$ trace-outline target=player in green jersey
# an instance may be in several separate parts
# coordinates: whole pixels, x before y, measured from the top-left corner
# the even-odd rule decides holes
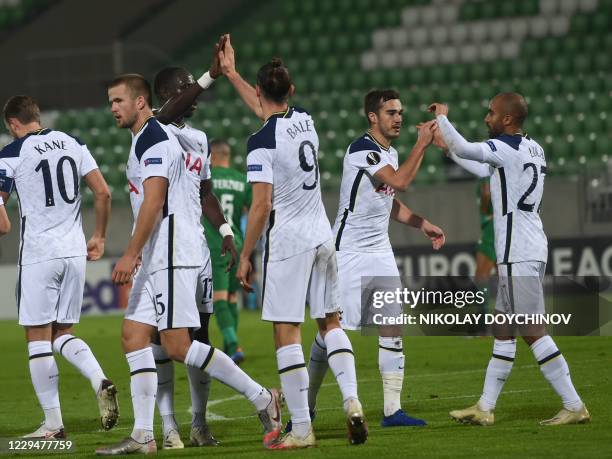
[[[481,282],[487,282],[496,266],[496,260],[493,225],[493,211],[490,192],[489,179],[479,180],[477,191],[481,229],[481,236],[478,242],[476,257],[476,279]]]
[[[213,273],[213,291],[214,313],[224,341],[224,350],[237,363],[241,363],[244,359],[244,355],[240,349],[237,335],[238,317],[237,299],[239,286],[236,276],[236,267],[227,273],[227,257],[221,257],[221,238],[219,232],[212,227],[209,222],[205,220],[205,233],[211,254]],[[243,236],[241,230],[241,217],[251,203],[251,189],[244,174],[230,167],[230,160],[231,154],[229,145],[224,140],[214,140],[210,142],[211,156],[211,172],[214,194],[218,197],[227,220],[231,226],[234,233],[234,240],[237,250],[242,250]]]

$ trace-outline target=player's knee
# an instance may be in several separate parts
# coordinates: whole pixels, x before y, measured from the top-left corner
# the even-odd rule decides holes
[[[182,347],[179,343],[169,342],[167,340],[164,346],[169,359],[180,362],[184,362],[187,353],[187,349],[183,345]]]

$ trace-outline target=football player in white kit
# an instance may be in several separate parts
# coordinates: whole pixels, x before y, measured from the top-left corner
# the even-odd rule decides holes
[[[4,120],[9,132],[17,139],[0,151],[0,202],[6,202],[13,188],[18,195],[21,220],[21,241],[18,264],[19,269],[16,292],[19,324],[25,327],[28,346],[30,374],[35,391],[45,415],[45,420],[38,430],[25,436],[31,438],[65,438],[58,392],[58,370],[52,351],[62,355],[88,379],[97,395],[102,427],[107,430],[115,425],[119,416],[115,386],[106,376],[88,345],[81,339],[73,335],[73,325],[79,322],[84,291],[86,258],[95,262],[103,255],[110,210],[111,195],[106,183],[87,147],[78,139],[59,131],[42,128],[40,124],[40,109],[30,96],[13,96],[4,106]],[[82,177],[93,192],[96,221],[95,231],[91,239],[86,243],[82,228],[80,184]],[[4,221],[0,233],[8,232],[10,225],[3,205],[0,205],[0,223]]]
[[[367,324],[372,325],[367,305],[362,305],[362,288],[384,290],[402,288],[399,273],[388,235],[389,219],[421,230],[437,251],[444,243],[445,237],[441,229],[413,212],[395,196],[396,191],[405,191],[414,178],[421,163],[426,148],[432,140],[432,123],[420,127],[415,145],[407,157],[400,165],[398,152],[391,144],[401,133],[403,109],[399,94],[393,90],[372,90],[364,98],[364,109],[370,129],[349,145],[344,160],[339,209],[334,227],[342,310],[342,327],[349,330],[356,330]],[[380,326],[379,331],[379,368],[383,384],[383,418],[380,426],[423,426],[425,422],[407,415],[401,408],[401,392],[404,375],[404,358],[401,331],[398,327]],[[312,409],[327,366],[316,339],[312,349],[310,372],[314,377],[310,396]],[[402,305],[397,303],[386,307],[385,314],[396,316],[402,313]]]
[[[150,344],[155,328],[160,332],[162,344],[169,358],[204,371],[244,395],[256,408],[266,434],[280,429],[280,401],[276,391],[271,392],[254,381],[225,354],[200,341],[192,341],[188,328],[200,328],[197,299],[206,296],[200,289],[205,288],[199,280],[205,265],[202,248],[204,237],[200,221],[201,211],[194,211],[193,194],[199,194],[186,172],[184,150],[169,128],[160,124],[153,115],[151,108],[151,91],[148,83],[141,75],[127,74],[118,77],[109,84],[108,92],[111,109],[119,127],[131,129],[133,135],[127,170],[128,183],[135,222],[133,232],[124,255],[116,263],[112,276],[115,283],[128,283],[135,271],[141,254],[143,263],[135,277],[122,329],[122,342],[131,373],[131,389],[135,421],[131,435],[116,445],[95,450],[98,455],[117,455],[131,453],[153,453],[157,450],[153,434],[153,421],[157,383],[155,361]]]
[[[432,104],[429,110],[435,113],[439,129],[435,133],[437,144],[448,150],[452,159],[467,170],[480,177],[489,177],[494,214],[494,228],[499,281],[495,308],[497,313],[545,314],[542,284],[548,255],[547,240],[539,214],[542,201],[546,163],[544,151],[540,145],[523,133],[523,125],[528,113],[527,103],[521,95],[516,93],[500,93],[491,100],[485,120],[491,138],[484,142],[469,143],[455,129],[447,118],[448,106],[438,103]],[[572,384],[568,364],[552,339],[546,332],[544,325],[530,325],[518,330],[531,349],[543,375],[562,399],[563,407],[553,418],[541,422],[542,426],[589,422],[591,415]],[[513,365],[516,349],[515,331],[501,328],[494,330],[495,338],[492,357],[486,371],[483,393],[478,403],[466,409],[451,411],[450,416],[459,422],[483,425],[493,424],[496,402]]]
[[[252,184],[253,196],[245,239],[237,275],[243,287],[249,290],[250,259],[257,241],[265,230],[265,250],[263,259],[262,320],[273,322],[277,361],[282,387],[291,416],[292,430],[275,439],[270,436],[264,441],[269,449],[305,448],[316,445],[308,406],[309,378],[302,350],[300,326],[304,319],[306,301],[310,306],[310,316],[316,320],[327,349],[327,357],[342,392],[350,443],[355,444],[365,443],[367,436],[367,427],[357,392],[357,382],[352,345],[339,323],[336,261],[331,228],[322,202],[317,161],[319,142],[312,117],[304,110],[287,104],[294,90],[288,71],[279,59],[274,59],[259,70],[255,89],[236,72],[232,46],[229,37],[220,53],[221,68],[247,105],[264,123],[263,127],[249,138],[247,148],[247,178]]]
[[[177,138],[185,153],[186,174],[193,184],[191,199],[195,213],[204,213],[205,217],[225,235],[222,244],[222,250],[232,255],[229,259],[230,268],[237,260],[237,255],[233,240],[233,234],[226,221],[217,197],[213,194],[210,169],[210,155],[206,133],[190,126],[184,119],[191,117],[196,107],[196,100],[188,110],[167,126]],[[164,435],[164,448],[182,448],[183,444],[180,438],[179,431],[174,415],[174,367],[160,343],[158,334],[152,346],[158,374],[157,403],[161,418]],[[215,446],[219,444],[210,432],[206,419],[206,410],[211,380],[208,374],[192,367],[188,367],[188,375],[192,404],[192,426],[190,434],[191,443],[195,446]],[[205,239],[202,245],[204,264],[198,281],[201,285],[202,296],[197,298],[201,326],[193,334],[193,338],[206,344],[210,344],[208,332],[210,316],[213,312],[212,293],[212,276],[210,252]],[[186,69],[178,67],[169,67],[159,71],[154,80],[154,91],[161,106],[166,106],[167,101],[179,95],[196,82],[193,76]],[[163,109],[155,114],[164,115],[167,109]],[[211,74],[217,69],[211,67]]]

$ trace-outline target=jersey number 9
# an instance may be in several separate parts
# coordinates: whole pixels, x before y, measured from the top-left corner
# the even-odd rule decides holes
[[[305,140],[300,144],[299,151],[299,155],[300,165],[301,169],[306,172],[310,172],[315,171],[315,178],[313,184],[307,185],[305,181],[302,187],[305,190],[311,190],[315,189],[318,183],[319,172],[316,154],[316,150],[311,141]],[[309,163],[306,156],[306,150],[309,150],[309,152],[312,157],[313,164]]]

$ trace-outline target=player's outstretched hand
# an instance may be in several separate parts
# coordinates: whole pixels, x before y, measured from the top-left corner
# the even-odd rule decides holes
[[[429,221],[425,220],[421,229],[427,238],[432,242],[432,246],[434,250],[438,250],[444,245],[445,241],[445,235],[442,229],[433,224]]]
[[[421,123],[417,125],[418,132],[417,143],[418,143],[424,146],[428,146],[432,142],[433,138],[433,127],[435,123],[435,119],[427,122]]]
[[[222,74],[220,62],[219,57],[219,53],[224,47],[227,35],[223,34],[220,38],[218,42],[214,45],[212,62],[209,69],[209,73],[211,78],[215,79]]]
[[[238,278],[240,284],[245,291],[249,292],[253,292],[254,290],[252,286],[249,281],[250,274],[252,270],[252,266],[249,258],[243,257],[241,255],[236,277]]]
[[[123,255],[117,262],[114,267],[112,274],[112,281],[116,284],[120,285],[129,283],[133,274],[136,270],[138,262],[138,257],[135,257],[127,255]]]
[[[229,250],[230,255],[230,259],[224,272],[229,272],[234,266],[238,260],[239,256],[235,246],[233,236],[229,235],[224,237],[222,242],[221,251],[221,256],[225,256]]]
[[[96,261],[100,259],[104,254],[105,242],[105,239],[93,236],[87,243],[87,261]]]
[[[448,106],[448,105],[436,102],[434,103],[433,103],[428,107],[428,111],[434,113],[435,115],[436,116],[443,115],[447,116],[449,111]]]
[[[438,124],[434,119],[434,123],[432,129],[433,135],[433,139],[432,143],[436,146],[446,151],[448,150],[448,146],[444,140],[440,129]],[[421,124],[424,124],[422,123],[418,125],[417,126],[418,129]]]
[[[228,76],[236,71],[235,66],[235,53],[233,48],[231,42],[230,34],[224,34],[225,39],[222,47],[220,47],[218,55],[219,55],[219,59],[221,71],[223,75]]]

